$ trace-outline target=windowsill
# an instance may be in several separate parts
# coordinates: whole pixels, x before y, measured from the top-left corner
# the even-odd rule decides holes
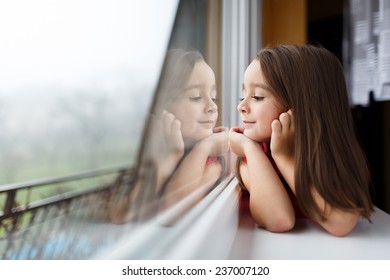
[[[361,219],[352,233],[345,237],[335,237],[326,232],[317,224],[307,219],[297,219],[295,230],[285,233],[273,233],[257,227],[248,217],[241,222],[231,254],[229,259],[259,259],[288,260],[297,259],[332,260],[349,259],[353,260],[380,259],[390,259],[390,216],[381,210],[376,208],[372,216],[372,225],[366,219]]]

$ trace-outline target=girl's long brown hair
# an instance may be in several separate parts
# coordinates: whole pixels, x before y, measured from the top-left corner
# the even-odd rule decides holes
[[[343,70],[341,64],[335,55],[323,48],[309,45],[284,45],[272,48],[264,48],[257,55],[263,75],[274,95],[285,108],[293,111],[295,131],[295,185],[297,201],[306,216],[315,220],[324,220],[323,211],[318,207],[313,198],[312,191],[313,186],[326,202],[328,206],[347,211],[357,211],[364,217],[368,219],[373,208],[370,197],[370,176],[366,158],[356,137]]]

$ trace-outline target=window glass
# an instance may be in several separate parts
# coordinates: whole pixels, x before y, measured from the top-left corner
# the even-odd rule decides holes
[[[159,75],[178,2],[172,1],[76,0],[57,1],[43,0],[0,1],[0,184],[7,184],[45,177],[50,177],[103,168],[134,164],[148,110]]]
[[[136,216],[138,221],[154,217],[184,201],[188,202],[188,209],[198,202],[217,186],[228,172],[226,157],[228,152],[228,128],[221,123],[221,111],[219,100],[224,97],[220,90],[219,79],[219,69],[213,65],[210,61],[219,61],[220,52],[211,52],[209,45],[218,48],[222,36],[211,38],[207,36],[212,28],[220,26],[221,19],[216,14],[214,23],[210,19],[210,6],[212,1],[180,1],[170,41],[164,62],[150,115],[139,162],[138,178],[131,187],[132,191],[125,199],[130,199],[129,206],[124,207],[122,212],[117,205],[122,205],[123,197],[119,198],[118,202],[112,204],[115,209],[110,217],[116,222],[126,222],[120,220]]]

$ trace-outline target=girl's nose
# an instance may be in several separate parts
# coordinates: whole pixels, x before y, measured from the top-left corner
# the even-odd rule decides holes
[[[210,98],[209,98],[207,106],[207,112],[210,113],[216,113],[218,109],[217,104]]]
[[[238,105],[237,108],[238,112],[243,113],[247,112],[248,108],[247,109],[247,105],[244,98]]]

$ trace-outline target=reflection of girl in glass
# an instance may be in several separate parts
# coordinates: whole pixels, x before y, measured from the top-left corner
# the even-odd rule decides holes
[[[221,127],[215,128],[218,115],[216,83],[214,72],[204,60],[199,52],[176,49],[168,51],[160,83],[156,114],[161,116],[159,121],[161,134],[165,137],[163,150],[158,144],[160,150],[155,152],[161,155],[160,159],[157,180],[164,203],[164,208],[180,200],[196,190],[198,199],[203,197],[220,178],[224,171],[224,162],[221,157],[227,151],[227,130]],[[165,153],[161,153],[165,149]]]
[[[351,232],[357,223],[360,216],[369,218],[372,207],[369,191],[369,174],[365,158],[356,138],[349,106],[349,101],[342,68],[337,58],[324,48],[309,46],[281,46],[261,50],[245,72],[243,86],[243,98],[238,106],[243,122],[243,128],[236,127],[231,129],[229,138],[231,150],[238,155],[237,168],[236,173],[242,186],[249,192],[249,207],[254,221],[268,230],[278,232],[287,231],[294,228],[296,214],[302,211],[303,216],[318,222],[325,230],[336,236],[342,236]]]
[[[125,195],[121,194],[119,199],[112,199],[109,208],[109,215],[112,222],[121,223],[133,218],[143,216],[149,217],[174,205],[184,198],[190,196],[188,207],[200,200],[225,175],[225,162],[223,156],[228,148],[228,130],[221,127],[215,127],[218,116],[216,100],[217,94],[214,73],[198,51],[187,51],[180,49],[168,50],[165,60],[149,125],[143,146],[141,157],[138,163],[140,167],[137,177]]]

